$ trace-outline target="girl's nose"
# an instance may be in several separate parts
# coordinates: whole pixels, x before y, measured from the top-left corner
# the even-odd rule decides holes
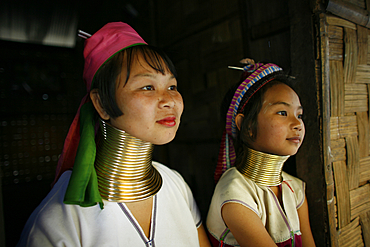
[[[303,121],[300,119],[296,117],[294,117],[293,120],[292,125],[293,129],[301,131],[303,127]]]

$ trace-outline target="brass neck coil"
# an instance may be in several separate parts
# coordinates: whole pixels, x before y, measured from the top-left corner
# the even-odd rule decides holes
[[[97,174],[99,191],[103,199],[110,201],[125,202],[137,201],[146,199],[156,194],[162,186],[162,179],[160,173],[152,166],[152,156],[154,145],[148,142],[143,141],[123,131],[116,128],[102,120],[100,122],[100,132],[98,136],[97,151],[95,162],[95,167]]]
[[[246,177],[250,179],[259,185],[266,186],[276,186],[282,184],[282,178],[281,174],[284,163],[290,156],[289,155],[285,156],[274,155],[261,152],[248,148],[247,152],[247,156],[245,162],[241,165],[237,167],[238,171]]]

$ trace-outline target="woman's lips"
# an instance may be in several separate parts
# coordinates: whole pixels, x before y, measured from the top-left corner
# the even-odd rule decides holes
[[[158,123],[165,126],[170,127],[172,127],[176,125],[175,117],[168,117],[157,121],[157,123]]]

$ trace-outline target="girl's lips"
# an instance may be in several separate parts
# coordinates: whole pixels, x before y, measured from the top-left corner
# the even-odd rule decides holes
[[[300,143],[301,139],[301,137],[291,137],[293,138],[288,138],[286,139],[295,143]]]
[[[157,121],[157,123],[158,123],[165,126],[170,127],[172,127],[176,125],[175,117],[168,117]]]

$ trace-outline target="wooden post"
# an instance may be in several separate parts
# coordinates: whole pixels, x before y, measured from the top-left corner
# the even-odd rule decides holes
[[[319,34],[320,54],[320,58],[319,56],[321,70],[317,72],[321,72],[322,107],[322,130],[323,153],[325,172],[325,176],[327,191],[327,205],[329,226],[330,238],[331,246],[335,247],[339,246],[338,243],[338,234],[336,228],[335,216],[334,193],[334,185],[332,164],[330,156],[330,121],[324,121],[330,119],[330,88],[329,73],[330,75],[329,66],[329,46],[328,29],[326,21],[326,14],[319,14]]]

